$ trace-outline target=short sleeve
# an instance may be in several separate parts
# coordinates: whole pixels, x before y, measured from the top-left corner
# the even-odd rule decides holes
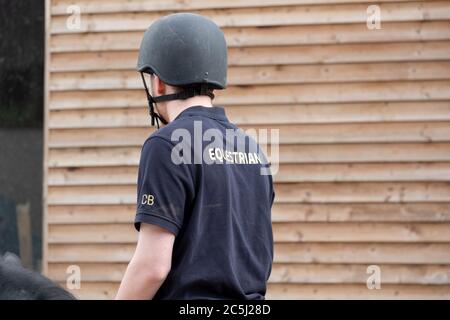
[[[135,221],[135,227],[139,232],[141,223],[145,223],[154,224],[166,229],[177,235],[183,223],[185,213],[189,208],[192,202],[194,195],[194,185],[191,171],[187,164],[177,164],[172,161],[172,150],[173,146],[171,142],[159,137],[150,137],[144,144],[142,149],[138,173],[137,192],[137,207]]]

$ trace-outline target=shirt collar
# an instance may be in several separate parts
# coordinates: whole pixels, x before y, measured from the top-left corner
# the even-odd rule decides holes
[[[175,120],[194,116],[201,116],[211,118],[217,120],[224,121],[228,121],[227,117],[226,117],[224,108],[216,106],[210,107],[199,106],[201,105],[197,106],[193,106],[186,109],[181,112],[175,119]]]

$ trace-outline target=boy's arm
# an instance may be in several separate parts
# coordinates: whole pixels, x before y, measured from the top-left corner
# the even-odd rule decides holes
[[[164,281],[171,268],[172,253],[175,235],[164,228],[151,224],[143,223],[141,225],[137,247],[132,259],[129,264],[117,294],[116,299],[152,299]]]

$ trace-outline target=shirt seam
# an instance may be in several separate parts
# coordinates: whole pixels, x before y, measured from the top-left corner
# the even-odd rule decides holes
[[[143,146],[149,141],[152,139],[159,138],[159,139],[164,141],[168,143],[173,147],[175,147],[174,141],[173,143],[170,139],[168,139],[162,136],[156,135],[152,136],[151,136],[146,139],[143,145]]]
[[[213,112],[210,111],[212,110],[200,110],[198,109],[188,110],[192,108],[190,107],[185,110],[177,116],[175,120],[191,117],[204,117],[220,121],[229,121],[227,117],[224,113],[224,108],[219,106],[214,105],[213,108],[217,108],[217,110],[219,110],[223,111],[223,114],[217,114]],[[196,106],[193,107],[203,107],[200,105]]]
[[[144,148],[145,144],[151,140],[152,139],[159,138],[159,139],[168,143],[173,147],[176,147],[175,143],[168,139],[162,136],[157,136],[151,136],[146,139],[143,145],[142,149]],[[190,177],[191,175],[191,180],[194,187],[196,184],[196,180],[195,182],[194,176],[188,166],[188,170],[191,172]]]
[[[226,117],[210,115],[202,114],[195,114],[193,113],[189,114],[189,113],[184,116],[179,118],[180,119],[186,118],[189,117],[202,117],[211,119],[224,122],[227,122],[227,118]]]

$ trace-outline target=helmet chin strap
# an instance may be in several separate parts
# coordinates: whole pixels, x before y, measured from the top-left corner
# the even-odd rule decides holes
[[[208,96],[212,99],[214,99],[214,94],[211,89],[204,85],[197,87],[186,87],[183,91],[173,94],[164,95],[156,97],[152,97],[149,91],[144,77],[143,72],[140,72],[144,85],[146,91],[149,108],[149,113],[151,117],[151,125],[153,126],[156,120],[157,127],[159,130],[159,121],[165,125],[168,123],[162,116],[155,112],[154,108],[154,104],[158,102],[162,102],[176,100],[184,100],[196,96],[200,95],[204,95]]]
[[[156,121],[156,123],[158,130],[160,128],[159,121],[165,125],[168,123],[164,118],[157,113],[155,111],[154,104],[159,101],[157,101],[151,96],[146,83],[144,76],[142,72],[140,72],[144,85],[147,97],[149,109],[149,114],[151,118],[151,125],[154,126]]]

